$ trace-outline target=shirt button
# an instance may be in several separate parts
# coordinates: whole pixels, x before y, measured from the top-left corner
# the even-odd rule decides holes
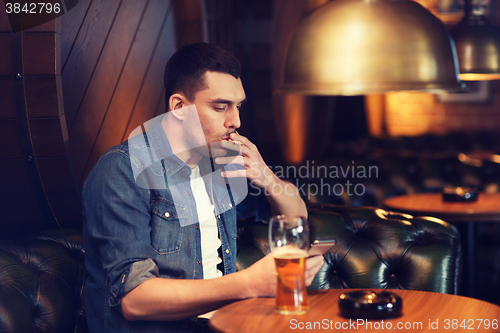
[[[196,262],[198,263],[196,264],[201,265],[201,262],[199,261]]]
[[[232,208],[233,207],[231,203],[229,203],[229,207]]]
[[[169,212],[165,212],[164,215],[164,216],[168,218],[170,216]]]
[[[199,225],[195,225],[195,229],[198,230],[199,229]]]
[[[187,194],[189,196],[192,194],[188,191]]]
[[[229,249],[226,249],[225,251],[228,255],[230,251],[229,250]]]

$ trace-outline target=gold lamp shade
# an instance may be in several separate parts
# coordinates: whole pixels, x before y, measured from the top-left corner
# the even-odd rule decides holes
[[[460,79],[465,80],[500,80],[500,28],[494,25],[484,16],[482,11],[477,16],[470,11],[464,16],[464,19],[450,32],[455,42],[459,63]]]
[[[292,38],[288,51],[283,84],[277,92],[317,95],[356,95],[405,90],[415,90],[433,92],[462,90],[462,84],[458,77],[458,63],[453,43],[443,23],[418,3],[407,0],[335,0],[319,8],[301,22]]]

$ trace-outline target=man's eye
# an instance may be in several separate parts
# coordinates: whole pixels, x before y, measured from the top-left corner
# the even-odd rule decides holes
[[[222,107],[214,107],[216,111],[225,111],[226,109],[226,107],[224,106]]]

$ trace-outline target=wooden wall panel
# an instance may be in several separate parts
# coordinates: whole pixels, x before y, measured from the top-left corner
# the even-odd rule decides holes
[[[26,193],[33,192],[29,180],[26,167],[26,162],[22,159],[17,159],[13,160],[9,159],[0,159],[0,170],[3,170],[0,173],[0,184],[2,184],[2,193]]]
[[[82,228],[82,219],[81,214],[82,210],[81,203],[80,205],[81,200],[77,194],[73,191],[71,192],[53,192],[47,193],[47,197],[49,198],[50,202],[56,202],[59,204],[52,207],[54,215],[58,217],[58,221],[61,226],[75,228]],[[75,214],[76,211],[79,214]]]
[[[161,95],[159,99],[156,107],[156,111],[154,115],[155,117],[160,115],[166,111],[166,102],[164,97],[165,91],[163,87],[162,90]]]
[[[79,180],[83,176],[87,162],[92,150],[95,141],[103,122],[120,80],[124,67],[141,20],[141,14],[144,10],[146,2],[140,2],[124,1],[119,9],[105,45],[90,82],[75,119],[77,125],[70,130],[70,139],[75,155],[75,164]]]
[[[58,95],[58,89],[61,85],[59,74],[58,76],[29,76],[25,77],[25,83],[26,105],[29,117],[59,117],[62,115],[63,109],[59,100],[60,92]]]
[[[64,144],[64,134],[61,129],[61,118],[32,118],[29,122],[31,133],[31,137],[35,154],[37,158],[52,157],[66,157],[66,148]]]
[[[0,146],[0,170],[5,171],[1,176],[0,201],[8,206],[1,210],[4,223],[0,222],[0,233],[20,234],[55,227],[56,223],[47,214],[47,204],[60,226],[81,226],[80,182],[105,150],[123,140],[133,128],[164,111],[163,73],[166,62],[175,49],[179,37],[194,42],[201,41],[202,32],[193,30],[194,26],[201,27],[199,15],[187,9],[202,3],[197,0],[176,0],[179,5],[186,3],[181,16],[174,20],[173,2],[166,0],[81,0],[74,9],[56,20],[22,32],[23,42],[24,89],[30,136],[33,146],[34,159],[24,154],[20,145],[18,121],[23,119],[23,105],[15,103],[12,77],[11,40],[12,33],[4,12],[0,13],[0,123],[0,140],[9,144]],[[178,32],[175,28],[175,22],[184,22]],[[42,186],[31,178],[30,174],[38,178]],[[20,112],[16,117],[16,107]]]
[[[0,75],[11,75],[11,33],[1,32],[0,33]]]
[[[2,238],[7,237],[15,238],[26,234],[26,233],[39,231],[47,228],[42,214],[38,205],[36,195],[33,193],[6,194],[2,191],[0,194],[0,202],[2,202],[2,219],[0,227],[0,234]]]
[[[84,178],[103,153],[112,146],[120,143],[130,117],[134,113],[139,95],[144,89],[147,82],[147,70],[150,66],[161,36],[162,28],[166,24],[170,6],[168,2],[160,0],[149,1],[139,25],[122,70],[97,135],[84,171]],[[155,105],[140,105],[137,113],[142,114],[153,113]],[[153,84],[158,86],[161,79]],[[154,69],[157,73],[161,65]],[[165,58],[162,59],[164,67]]]
[[[55,12],[43,15],[24,15],[24,26],[32,26],[32,28],[26,29],[23,31],[30,32],[55,32],[60,33],[60,21],[56,19],[57,16]],[[47,22],[40,24],[40,22],[44,22],[45,21]]]
[[[206,1],[204,0],[172,0],[173,4],[177,47],[179,48],[186,44],[194,43],[203,41],[207,41],[206,34],[203,24],[204,24],[203,13],[200,1]]]
[[[164,69],[166,62],[176,50],[175,41],[174,19],[172,10],[169,10],[167,19],[164,23],[163,29],[160,32],[154,53],[150,63],[133,112],[123,133],[121,141],[127,140],[131,132],[136,128],[148,120],[153,118],[157,115],[158,103],[164,100],[164,90],[163,83]],[[163,106],[161,113],[166,110]]]
[[[114,18],[121,2],[120,1],[100,0],[94,0],[91,4],[82,26],[73,47],[70,55],[65,64],[62,74],[64,101],[64,105],[68,128],[71,131],[76,115],[105,43],[111,26],[114,22]],[[63,21],[67,19],[66,14],[61,17]],[[73,11],[83,9],[76,6]]]
[[[19,137],[18,127],[16,119],[0,119],[0,142],[3,142],[0,146],[0,159],[20,159],[24,156],[22,154],[21,147]]]
[[[91,0],[79,0],[77,6],[61,17],[61,61],[62,69],[64,69],[69,56],[72,51],[74,46],[76,43],[78,35],[82,29],[83,24],[91,4]]]
[[[60,41],[59,34],[51,32],[29,33],[23,33],[23,57],[24,75],[60,75],[60,70],[59,47]]]
[[[64,192],[69,192],[73,191],[74,187],[70,166],[68,160],[65,158],[42,158],[37,160],[40,176],[44,184],[46,184],[45,189],[47,193]]]
[[[281,142],[281,148],[285,161],[289,164],[299,164],[304,163],[306,159],[320,158],[329,145],[331,126],[333,107],[324,107],[323,97],[288,94],[272,95],[273,103],[274,122],[278,138]],[[275,89],[281,84],[283,76],[287,50],[295,29],[299,24],[301,20],[329,0],[305,0],[289,2],[285,0],[274,0],[274,11],[281,14],[274,16],[271,26],[271,69],[272,73],[270,90]],[[324,130],[319,131],[315,122],[318,118],[324,120]]]
[[[14,92],[12,84],[12,77],[6,75],[4,76],[0,76],[0,102],[1,100],[0,109],[0,119],[11,118],[15,118],[15,109],[14,96]]]
[[[2,1],[0,1],[0,32],[12,32],[6,11],[5,7],[4,6],[4,2]]]

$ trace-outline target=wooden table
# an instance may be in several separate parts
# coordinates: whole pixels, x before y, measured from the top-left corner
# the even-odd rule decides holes
[[[384,206],[391,210],[395,210],[413,215],[426,215],[436,217],[452,223],[455,222],[467,222],[467,234],[462,236],[463,243],[466,251],[465,256],[465,266],[467,295],[474,297],[475,263],[475,231],[477,222],[496,222],[500,221],[500,193],[493,194],[479,193],[477,201],[469,203],[459,202],[443,202],[441,193],[419,193],[388,198],[384,202]]]
[[[389,209],[403,212],[414,215],[418,215],[427,214],[444,220],[448,222],[463,222],[500,221],[500,193],[491,194],[479,193],[478,200],[470,203],[454,202],[443,202],[441,193],[421,193],[415,194],[403,195],[389,198],[384,201],[384,205]]]
[[[401,317],[381,320],[361,320],[343,318],[339,314],[338,301],[340,294],[353,290],[339,289],[309,292],[310,311],[304,315],[286,316],[278,314],[274,311],[275,298],[256,298],[244,300],[227,305],[216,311],[209,322],[209,326],[217,332],[253,333],[309,331],[345,331],[368,332],[387,332],[391,329],[402,332],[500,332],[500,307],[491,303],[467,297],[429,292],[402,290],[391,290],[403,298],[403,313]],[[485,324],[489,322],[489,329]]]

